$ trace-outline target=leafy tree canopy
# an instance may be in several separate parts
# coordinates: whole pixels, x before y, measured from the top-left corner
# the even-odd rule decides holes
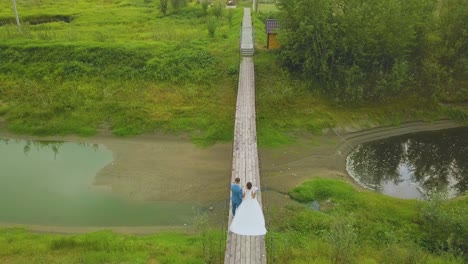
[[[279,6],[283,29],[280,35],[282,46],[280,56],[283,64],[309,82],[311,86],[320,89],[336,100],[354,102],[366,100],[382,101],[386,98],[417,89],[423,90],[426,95],[436,95],[438,88],[452,81],[455,76],[452,68],[456,66],[459,72],[468,69],[466,62],[466,25],[468,10],[468,1],[458,0],[423,0],[419,1],[397,0],[375,0],[371,1],[357,0],[279,0]],[[449,11],[435,12],[455,7],[459,10],[454,15]],[[450,55],[450,63],[441,64],[441,59]],[[455,54],[461,61],[455,62]]]

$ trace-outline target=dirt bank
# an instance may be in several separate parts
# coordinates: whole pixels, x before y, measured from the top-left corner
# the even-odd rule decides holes
[[[200,148],[193,145],[188,137],[183,135],[178,136],[158,134],[121,138],[104,133],[95,137],[83,138],[74,136],[56,137],[36,137],[13,135],[0,126],[0,136],[4,137],[37,140],[55,140],[101,144],[113,152],[114,161],[99,172],[95,179],[95,185],[108,186],[115,193],[133,200],[160,201],[194,201],[206,204],[221,204],[228,198],[231,167],[232,144],[219,144],[206,148]],[[266,188],[264,203],[273,203],[280,204],[288,201],[287,191],[306,180],[316,177],[328,177],[339,178],[352,182],[351,178],[347,176],[345,169],[345,158],[354,146],[370,141],[408,133],[453,128],[461,125],[451,121],[440,121],[432,123],[412,122],[396,127],[382,127],[365,130],[350,127],[331,129],[319,136],[306,135],[298,139],[297,143],[279,148],[260,148],[260,167],[262,188]],[[88,228],[30,227],[34,230],[48,232],[86,232],[102,229]],[[124,233],[151,233],[161,229],[162,227],[149,228],[141,227],[130,228],[120,227],[113,230]]]
[[[36,137],[16,135],[10,133],[0,126],[0,136],[12,138],[39,140],[55,140],[101,144],[113,151],[114,161],[99,172],[95,179],[95,185],[110,187],[114,192],[132,200],[165,201],[195,201],[205,203],[223,201],[227,196],[230,179],[232,149],[231,144],[219,144],[206,148],[200,148],[193,145],[188,137],[184,135],[177,136],[160,134],[129,137],[117,137],[107,133],[87,138],[72,136]],[[279,148],[260,148],[260,168],[263,187],[285,193],[291,188],[312,177],[338,177],[351,181],[345,170],[345,159],[353,146],[375,140],[408,133],[453,128],[461,125],[451,121],[438,121],[433,123],[417,122],[406,123],[399,126],[380,127],[366,130],[359,130],[359,127],[352,127],[329,129],[319,136],[307,135],[300,138],[297,143]]]
[[[446,129],[458,127],[461,125],[452,121],[438,121],[433,123],[417,122],[413,122],[405,123],[400,126],[392,126],[361,130],[352,127],[331,129],[327,131],[322,136],[305,136],[298,140],[297,144],[276,149],[262,149],[260,155],[261,159],[262,185],[268,190],[285,194],[292,188],[306,180],[316,177],[325,177],[340,178],[354,184],[353,180],[347,175],[345,165],[345,160],[348,154],[352,151],[353,147],[363,143],[394,136],[425,131]],[[355,184],[356,188],[361,187]]]
[[[130,200],[159,201],[183,201],[205,203],[216,201],[226,198],[230,179],[232,149],[231,144],[217,144],[208,148],[201,148],[194,145],[186,135],[179,136],[159,134],[151,135],[143,135],[131,137],[118,137],[110,135],[101,135],[85,138],[73,136],[57,137],[35,137],[14,135],[3,131],[0,136],[11,138],[35,140],[53,140],[99,144],[112,151],[114,160],[98,172],[95,178],[94,185],[110,188],[115,193]]]

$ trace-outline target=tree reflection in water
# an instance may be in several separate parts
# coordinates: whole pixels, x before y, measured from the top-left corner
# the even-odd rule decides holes
[[[403,188],[402,184],[405,180],[410,182],[406,184],[416,185],[421,192],[426,193],[434,191],[446,191],[452,197],[465,193],[468,188],[468,126],[456,129],[410,134],[389,138],[360,145],[347,158],[347,170],[350,175],[366,187],[384,192],[384,187],[391,183],[393,188]]]
[[[59,153],[60,147],[62,147],[65,142],[63,141],[55,141],[39,140],[41,141],[29,140],[15,139],[12,141],[16,143],[20,142],[24,142],[24,144],[23,151],[26,156],[30,153],[32,147],[33,147],[38,151],[42,149],[46,149],[50,148],[52,151],[54,155],[54,159],[57,159],[56,158]],[[98,144],[96,144],[77,142],[76,144],[80,146],[81,147],[86,148],[90,146],[96,151],[100,148]],[[8,145],[11,140],[12,139],[0,137],[0,147],[2,144],[7,145]]]

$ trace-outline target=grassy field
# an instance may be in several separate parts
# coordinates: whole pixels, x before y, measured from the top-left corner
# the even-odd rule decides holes
[[[188,7],[178,11],[169,9],[166,17],[159,11],[159,1],[135,0],[74,1],[40,0],[16,0],[22,24],[21,34],[13,23],[14,15],[9,1],[0,2],[0,120],[5,119],[9,129],[16,133],[43,135],[66,134],[93,135],[105,129],[122,136],[158,131],[190,134],[195,143],[205,145],[232,140],[239,58],[238,50],[241,9],[217,11],[215,6],[204,10],[202,5],[191,2]],[[272,207],[269,214],[268,257],[282,263],[463,263],[460,247],[466,251],[466,218],[467,198],[463,197],[448,202],[430,203],[400,200],[368,192],[358,192],[342,182],[319,180],[303,184],[289,193],[296,201],[285,207]],[[311,91],[281,68],[277,61],[277,53],[265,50],[266,40],[262,18],[274,8],[268,10],[254,16],[257,49],[255,57],[259,143],[265,146],[279,146],[292,142],[300,133],[321,133],[323,128],[355,125],[365,128],[378,125],[398,125],[405,121],[419,119],[429,121],[445,118],[467,121],[466,110],[459,110],[458,106],[445,106],[410,95],[377,105],[335,105],[319,94]],[[166,233],[147,236],[128,236],[104,232],[76,235],[38,234],[18,229],[0,229],[0,263],[215,263],[225,245],[218,246],[222,234],[205,226],[190,233]],[[322,212],[311,211],[305,204],[316,199],[322,204]],[[243,1],[239,6],[249,5]]]
[[[357,191],[350,185],[339,180],[317,179],[305,183],[290,191],[289,195],[293,199],[285,206],[270,205],[266,215],[269,231],[266,238],[268,259],[277,263],[394,263],[463,264],[467,260],[468,232],[468,196],[461,197],[447,201],[437,198],[429,202],[397,199],[368,191]],[[0,229],[0,263],[220,263],[224,253],[225,237],[220,230],[215,230],[202,216],[188,232],[161,233],[145,236],[125,235],[103,232],[75,235],[39,234],[20,229]],[[310,210],[312,200],[320,203],[320,211]]]
[[[206,241],[212,244],[211,248],[218,251],[219,247],[201,235],[194,235],[178,233],[167,233],[145,236],[120,235],[109,232],[101,232],[79,235],[36,234],[20,229],[2,229],[0,233],[0,263],[136,263],[165,263],[169,264],[176,263],[209,263],[209,261],[219,260],[220,254],[204,250]],[[209,237],[215,237],[210,232]],[[224,252],[220,252],[222,257]]]
[[[197,144],[208,145],[218,141],[230,141],[232,137],[239,57],[238,53],[239,27],[242,9],[216,11],[216,6],[204,10],[202,5],[194,3],[179,11],[169,10],[165,17],[160,13],[158,1],[104,1],[100,2],[80,1],[75,2],[18,0],[18,11],[23,22],[21,34],[13,23],[14,15],[9,2],[0,3],[0,104],[0,114],[6,121],[10,130],[17,133],[41,135],[66,134],[92,135],[103,130],[110,130],[117,135],[131,135],[156,131],[175,133],[188,132]],[[261,145],[274,146],[293,141],[295,132],[319,132],[324,128],[357,123],[362,126],[397,124],[406,120],[420,119],[429,120],[454,117],[466,120],[466,113],[431,102],[420,102],[419,98],[407,96],[384,105],[341,106],[329,103],[325,98],[309,90],[290,76],[278,65],[276,54],[265,50],[266,38],[262,20],[266,13],[260,13],[254,20],[257,45],[256,68],[259,139]],[[249,5],[243,2],[239,6]]]
[[[238,25],[241,19],[241,10],[222,10],[222,16],[215,16],[214,8],[209,8],[205,14],[201,5],[193,4],[178,12],[169,12],[167,16],[162,16],[155,1],[114,1],[97,3],[86,1],[67,2],[63,1],[17,1],[23,24],[21,34],[13,24],[6,24],[0,27],[0,113],[8,121],[9,129],[17,133],[36,134],[69,134],[92,135],[100,129],[110,129],[116,135],[130,135],[158,130],[190,133],[197,143],[210,144],[217,140],[230,140],[234,113],[236,84],[239,59],[237,49],[239,34]],[[12,19],[12,11],[8,3],[1,3],[0,21],[7,22]],[[215,25],[215,35],[211,36],[207,28],[210,23]]]
[[[317,179],[298,186],[289,193],[292,198],[302,203],[293,202],[287,206],[279,208],[272,207],[270,215],[270,229],[269,238],[273,237],[270,247],[269,258],[277,258],[277,263],[462,263],[467,260],[468,232],[468,225],[464,219],[468,218],[468,196],[448,201],[436,198],[429,202],[397,199],[368,191],[357,191],[350,185],[341,181],[326,179]],[[310,208],[312,201],[320,202],[320,211],[315,211]]]

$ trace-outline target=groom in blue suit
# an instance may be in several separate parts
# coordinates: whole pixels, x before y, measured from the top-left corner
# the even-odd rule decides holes
[[[240,185],[240,178],[236,178],[234,183],[231,184],[231,188],[232,196],[231,194],[232,208],[232,214],[234,217],[237,208],[242,202],[242,189]]]

